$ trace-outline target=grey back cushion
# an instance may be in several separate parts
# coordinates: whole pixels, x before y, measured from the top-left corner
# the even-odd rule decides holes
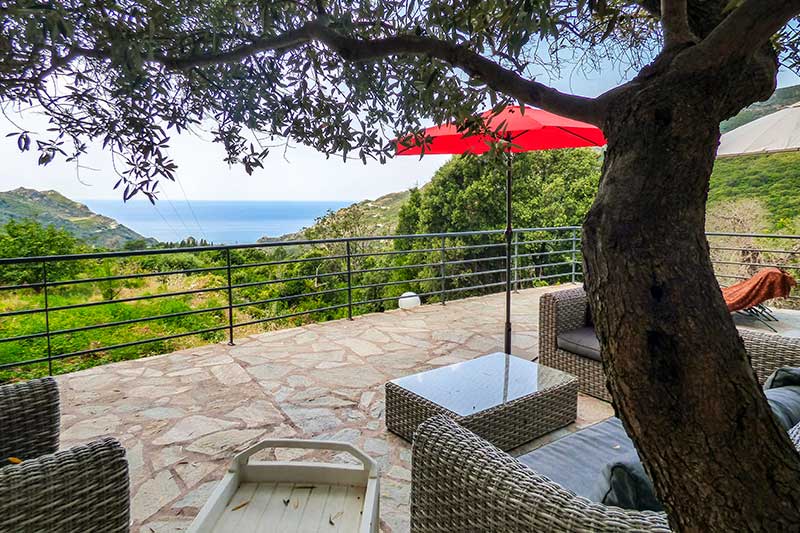
[[[593,327],[584,327],[562,333],[557,336],[557,344],[560,349],[597,361],[601,361],[600,344]]]
[[[800,368],[794,367],[783,367],[777,369],[766,380],[764,386],[767,400],[775,417],[787,431],[800,422]]]
[[[606,464],[602,473],[598,478],[598,490],[606,490],[600,501],[601,503],[626,509],[658,511],[664,511],[663,506],[656,496],[653,485],[640,460],[635,450],[619,460]]]
[[[662,510],[661,506],[656,497],[650,479],[646,474],[633,444],[618,418],[611,418],[600,423],[564,437],[518,458],[523,463],[567,489],[592,501],[629,509],[648,510]]]

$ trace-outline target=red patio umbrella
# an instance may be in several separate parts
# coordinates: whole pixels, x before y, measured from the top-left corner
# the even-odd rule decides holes
[[[506,180],[506,298],[504,347],[506,355],[511,353],[511,282],[512,218],[511,198],[512,178],[512,153],[552,149],[603,146],[607,142],[601,130],[592,125],[556,115],[543,110],[519,106],[509,106],[498,112],[488,111],[481,114],[486,133],[472,135],[463,125],[449,124],[429,128],[424,131],[425,142],[419,145],[413,135],[396,141],[396,155],[447,154],[481,154],[490,150],[492,143],[505,142],[504,150],[509,153]]]

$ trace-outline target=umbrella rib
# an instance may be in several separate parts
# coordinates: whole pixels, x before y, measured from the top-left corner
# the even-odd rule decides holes
[[[598,144],[594,141],[588,138],[571,131],[560,126],[555,126],[559,129],[569,134],[579,138],[589,143],[594,146],[601,146],[603,145]]]

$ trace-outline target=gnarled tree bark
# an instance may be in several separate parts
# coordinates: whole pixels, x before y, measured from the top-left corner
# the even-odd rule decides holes
[[[680,531],[791,531],[800,528],[800,458],[785,433],[773,419],[715,279],[704,233],[705,208],[709,181],[719,139],[719,122],[753,101],[765,98],[773,91],[777,62],[770,48],[762,46],[749,56],[702,71],[681,67],[680,55],[663,54],[649,70],[612,96],[603,128],[609,141],[598,197],[585,222],[583,242],[587,288],[603,350],[604,366],[615,404],[637,446],[665,506],[673,528]]]

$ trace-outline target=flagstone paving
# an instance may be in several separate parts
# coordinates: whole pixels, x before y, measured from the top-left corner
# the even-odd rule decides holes
[[[133,532],[154,533],[184,531],[208,497],[235,452],[266,438],[323,438],[352,442],[375,458],[381,466],[381,510],[383,532],[408,532],[411,446],[384,428],[384,383],[390,379],[502,350],[503,294],[499,294],[415,308],[409,311],[397,310],[262,334],[236,340],[236,345],[217,344],[134,361],[115,363],[58,377],[62,398],[62,448],[111,434],[126,446],[131,475]],[[521,290],[513,299],[514,354],[533,359],[537,356],[538,302],[540,294],[560,287]],[[613,415],[609,404],[581,395],[577,423],[526,446],[526,450],[571,431]],[[303,455],[291,450],[276,450],[267,457],[290,461]]]

